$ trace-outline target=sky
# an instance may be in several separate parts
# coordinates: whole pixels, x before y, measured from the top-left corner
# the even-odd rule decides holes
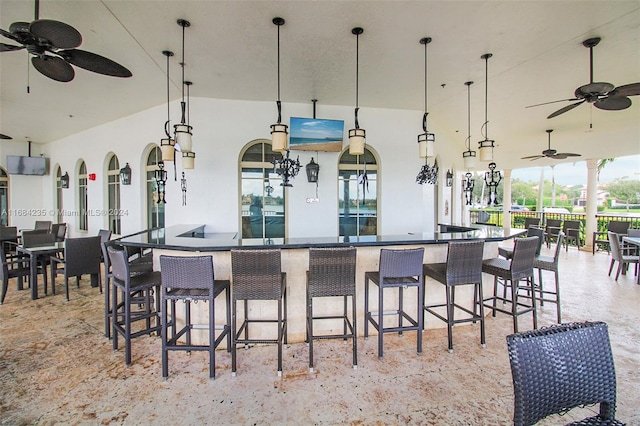
[[[640,180],[640,155],[634,155],[634,156],[618,157],[613,162],[606,165],[602,170],[599,177],[599,182],[602,183],[610,182],[618,178],[626,177],[635,180]],[[587,167],[585,161],[579,161],[574,163],[561,163],[554,167],[555,183],[565,186],[580,185],[586,185],[587,181]],[[512,179],[517,178],[526,181],[531,181],[538,183],[540,179],[541,169],[544,169],[544,180],[551,180],[552,172],[551,167],[547,166],[545,167],[534,167],[523,169],[516,169],[512,170]]]

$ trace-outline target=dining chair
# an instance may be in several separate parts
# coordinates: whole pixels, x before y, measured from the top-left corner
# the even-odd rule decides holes
[[[512,334],[506,337],[514,391],[514,426],[530,426],[553,414],[564,414],[573,408],[599,404],[598,414],[570,425],[596,425],[621,426],[625,424],[615,419],[616,405],[616,377],[607,323],[602,322],[586,322],[555,325],[536,330]]]
[[[365,294],[364,307],[365,311],[364,338],[368,339],[369,329],[369,322],[378,332],[378,357],[383,358],[383,333],[396,332],[401,335],[406,331],[416,331],[417,339],[417,353],[422,353],[422,337],[424,313],[424,301],[423,268],[424,248],[414,248],[410,249],[380,249],[379,270],[365,272]],[[410,316],[404,309],[404,288],[415,288],[417,304],[415,317]],[[398,289],[398,303],[397,309],[385,310],[384,305],[385,298],[384,289]],[[370,284],[377,286],[378,306],[377,312],[370,309]],[[397,325],[389,326],[384,326],[384,319],[386,315],[397,317]],[[410,325],[402,324],[405,319]]]
[[[563,224],[564,242],[567,253],[568,249],[570,243],[574,243],[579,250],[581,244],[580,235],[581,221],[577,220],[565,220]]]
[[[100,247],[100,237],[94,237],[66,238],[63,257],[59,258],[55,256],[50,256],[51,270],[51,277],[53,293],[55,294],[55,281],[57,274],[63,274],[64,278],[66,299],[69,301],[69,277],[75,277],[77,287],[79,287],[80,279],[82,275],[90,275],[92,284],[98,286],[102,294],[100,259],[101,248]]]
[[[56,242],[64,242],[66,235],[67,227],[66,223],[60,223],[56,224],[53,224],[52,227],[51,231],[56,237]]]
[[[30,275],[30,257],[26,255],[16,254],[9,258],[6,255],[6,247],[16,243],[5,242],[4,244],[0,244],[0,279],[2,282],[2,288],[0,298],[0,305],[3,304],[6,296],[10,279],[16,278],[18,282],[18,288],[22,288],[22,280]]]
[[[36,221],[35,223],[34,230],[38,230],[42,231],[51,232],[52,221]]]
[[[637,265],[640,264],[640,257],[634,254],[630,254],[622,245],[620,235],[613,232],[609,231],[608,236],[611,252],[611,260],[608,274],[610,277],[615,262],[618,262],[618,266],[616,272],[615,281],[617,281],[621,272],[624,275],[627,271],[629,264],[636,264],[635,272],[638,276],[638,270]]]
[[[602,232],[594,232],[593,237],[592,254],[595,254],[595,251],[601,246],[605,248],[609,253],[610,249],[610,246],[608,238],[608,232],[610,231],[622,235],[627,233],[631,224],[631,221],[620,221],[610,220],[607,225],[607,230]]]
[[[307,307],[306,322],[306,340],[309,346],[309,371],[314,372],[314,357],[313,352],[314,340],[320,339],[341,338],[345,340],[352,339],[352,358],[353,368],[357,369],[357,326],[356,319],[357,315],[356,302],[356,247],[337,247],[333,248],[309,248],[309,264],[307,273],[306,300]],[[325,321],[342,320],[342,334],[333,333],[317,334],[314,330],[314,321]],[[341,314],[326,313],[327,298],[333,299],[342,297],[343,307]],[[321,315],[314,313],[314,299],[322,298],[325,313]],[[351,319],[348,314],[348,298],[351,298]]]
[[[540,218],[534,217],[526,217],[524,223],[524,228],[527,229],[528,229],[533,226],[534,227],[539,227],[540,225]]]
[[[557,240],[557,236],[562,229],[562,220],[558,219],[547,219],[545,226],[545,240],[548,249],[553,238]]]
[[[55,234],[41,230],[35,230],[31,231],[22,231],[22,244],[25,248],[44,247],[55,245]],[[37,273],[41,273],[43,276],[45,295],[47,292],[48,282],[47,267],[50,263],[50,254],[40,255],[35,256]],[[52,283],[53,292],[55,293],[55,289],[53,287],[56,283]],[[37,285],[37,283],[30,283],[30,285]]]
[[[165,380],[168,376],[168,351],[207,351],[209,356],[209,375],[210,379],[215,379],[216,357],[216,348],[226,339],[227,352],[231,352],[231,305],[230,298],[231,286],[229,280],[215,279],[214,273],[213,256],[171,256],[161,255],[159,259],[161,270],[161,300],[162,376]],[[206,344],[193,344],[191,333],[198,325],[192,324],[191,313],[191,304],[199,301],[208,302],[208,320],[207,329],[208,338]],[[216,324],[216,300],[217,296],[224,297],[225,305],[226,321],[222,324]],[[175,303],[183,300],[185,308],[184,324],[181,329],[176,331]],[[169,303],[171,304],[172,314],[170,320],[168,314]]]

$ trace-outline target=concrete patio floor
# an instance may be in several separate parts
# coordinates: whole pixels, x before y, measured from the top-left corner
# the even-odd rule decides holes
[[[358,370],[351,367],[351,346],[340,340],[319,341],[315,345],[316,372],[308,373],[308,347],[303,343],[292,344],[284,350],[284,374],[276,377],[276,346],[264,346],[238,350],[238,376],[232,378],[229,353],[217,351],[216,381],[208,380],[208,359],[205,353],[170,353],[168,381],[161,378],[161,343],[158,338],[144,336],[133,340],[133,366],[125,367],[123,351],[113,352],[110,341],[103,336],[103,297],[96,288],[90,288],[88,277],[81,281],[80,289],[71,286],[71,301],[66,303],[61,284],[57,293],[31,302],[29,290],[18,292],[12,279],[6,301],[0,308],[0,425],[92,425],[315,424],[324,425],[341,424],[512,425],[513,391],[505,337],[512,332],[512,319],[499,314],[497,318],[486,318],[487,347],[480,348],[478,326],[466,325],[454,328],[454,353],[447,352],[446,328],[425,331],[422,355],[415,352],[415,334],[385,335],[383,360],[377,359],[376,338],[358,340]],[[640,425],[640,289],[632,272],[616,281],[607,275],[610,258],[605,252],[593,254],[571,248],[560,257],[563,322],[595,320],[608,322],[617,376],[617,417],[631,425]],[[587,407],[541,421],[541,425],[562,424],[591,415],[598,407]],[[552,325],[555,320],[555,305],[547,304],[539,310],[539,326]],[[532,323],[526,317],[521,320],[521,330],[529,329]]]

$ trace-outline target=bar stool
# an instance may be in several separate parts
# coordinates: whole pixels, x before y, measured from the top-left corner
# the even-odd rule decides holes
[[[528,227],[526,235],[527,237],[531,237],[535,236],[539,238],[538,245],[536,249],[536,256],[540,255],[542,245],[545,238],[545,232],[542,228],[534,227]],[[498,247],[499,256],[500,255],[507,259],[511,259],[513,254],[513,247]]]
[[[113,347],[114,351],[118,351],[118,334],[122,335],[125,341],[125,362],[128,367],[131,363],[131,340],[136,337],[161,331],[161,327],[159,315],[161,277],[159,272],[150,272],[133,276],[130,271],[125,249],[109,246],[107,250],[112,270],[111,280],[113,284],[112,299],[112,327]],[[137,332],[132,331],[132,324],[144,321],[143,325],[136,328]],[[122,296],[122,302],[117,301],[119,292]],[[151,325],[151,319],[155,319],[154,326]],[[140,307],[134,312],[131,307]]]
[[[560,232],[557,238],[557,242],[555,252],[553,257],[540,255],[536,257],[533,264],[533,268],[538,270],[539,281],[538,284],[534,284],[534,288],[537,289],[539,295],[538,300],[541,306],[546,302],[555,303],[557,308],[557,323],[561,324],[561,309],[558,267],[560,250],[564,239],[564,233]],[[543,289],[542,270],[554,272],[555,278],[555,290]]]
[[[232,357],[232,376],[236,377],[236,344],[244,344],[246,349],[251,344],[265,344],[272,343],[278,345],[278,376],[282,376],[282,354],[283,342],[287,345],[287,304],[286,273],[281,271],[281,254],[279,249],[244,249],[240,250],[231,250],[232,276],[232,345],[231,349]],[[248,300],[277,301],[278,319],[259,319],[249,318]],[[254,339],[249,339],[249,325],[256,323],[277,323],[277,339],[266,339],[262,338]],[[242,324],[237,329],[237,303],[240,299],[244,302],[244,315]]]
[[[492,304],[485,303],[484,306],[492,309],[492,315],[496,317],[496,311],[513,316],[514,332],[518,333],[518,316],[532,311],[533,319],[533,327],[537,330],[536,297],[530,297],[531,303],[532,304],[528,305],[519,300],[520,294],[519,289],[524,289],[533,292],[533,266],[538,239],[537,237],[515,238],[513,256],[511,260],[499,258],[487,259],[483,261],[482,271],[494,276],[494,289],[493,296],[484,299],[484,302],[492,302]],[[504,286],[510,285],[511,291],[511,298],[497,296],[498,278],[504,279]],[[502,309],[497,307],[497,300],[511,304],[511,310]],[[519,285],[522,279],[525,279],[527,284],[524,286]]]
[[[424,300],[423,267],[424,248],[398,250],[380,249],[379,271],[370,271],[365,273],[365,314],[364,337],[368,338],[369,321],[378,332],[378,357],[383,358],[383,334],[387,332],[398,332],[401,336],[404,331],[416,330],[417,334],[417,352],[422,353],[423,307]],[[417,291],[417,319],[410,316],[403,310],[403,290],[408,287],[415,287]],[[391,311],[384,311],[384,288],[398,288],[398,309]],[[369,286],[370,282],[378,286],[378,312],[371,312],[369,308]],[[398,323],[397,327],[384,327],[383,315],[398,315]],[[409,326],[403,326],[403,318],[410,322]]]
[[[482,282],[482,260],[484,245],[484,240],[475,241],[450,241],[448,244],[447,263],[423,264],[424,275],[434,279],[446,286],[446,303],[424,305],[424,310],[447,323],[448,333],[448,346],[449,352],[453,352],[453,343],[452,332],[454,324],[480,321],[481,346],[485,348],[485,333]],[[456,287],[463,285],[474,285],[473,311],[456,303],[455,298]],[[454,314],[456,309],[469,315],[464,318],[455,319]],[[446,307],[446,316],[442,316],[434,308]]]
[[[353,346],[353,368],[357,369],[357,338],[355,293],[356,247],[347,247],[345,248],[309,248],[309,269],[307,273],[307,313],[306,317],[307,325],[307,340],[309,347],[309,371],[314,372],[313,357],[313,340],[343,337],[345,341],[351,337]],[[313,316],[313,299],[320,297],[343,297],[343,315],[333,315]],[[313,327],[314,320],[326,320],[329,319],[343,319],[343,334],[320,335],[314,334]],[[348,297],[351,297],[351,320],[348,316]]]
[[[209,375],[210,379],[215,379],[215,350],[226,337],[227,351],[231,350],[230,320],[231,315],[230,292],[230,280],[215,280],[214,275],[213,256],[194,256],[185,257],[160,255],[160,260],[162,283],[161,301],[162,321],[162,375],[164,379],[168,378],[168,350],[197,351],[209,351]],[[200,301],[209,302],[208,344],[204,345],[192,345],[191,332],[195,327],[191,320],[191,302]],[[226,311],[226,323],[217,327],[215,323],[215,298],[225,293]],[[175,301],[182,300],[185,304],[185,324],[183,328],[176,332]],[[170,322],[168,318],[168,304],[171,300],[172,313]],[[178,341],[184,335],[186,344]],[[169,336],[169,325],[174,331]],[[221,331],[216,338],[216,328]]]

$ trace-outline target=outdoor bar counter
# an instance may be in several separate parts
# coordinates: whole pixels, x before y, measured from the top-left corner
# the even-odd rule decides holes
[[[175,225],[170,227],[147,230],[121,238],[117,242],[121,245],[146,249],[153,249],[154,269],[159,270],[159,255],[186,256],[213,255],[215,279],[231,279],[231,260],[230,251],[234,249],[279,248],[282,254],[282,270],[287,273],[288,321],[288,342],[302,342],[305,338],[306,293],[306,272],[308,268],[308,248],[313,247],[337,247],[352,246],[357,247],[356,286],[358,335],[363,335],[364,301],[364,272],[378,269],[380,248],[396,249],[425,247],[424,263],[445,262],[448,241],[485,239],[484,259],[497,256],[499,243],[525,233],[525,229],[515,229],[508,231],[503,228],[489,225],[473,225],[466,227],[451,225],[439,225],[439,233],[409,233],[404,235],[294,238],[240,239],[236,233],[210,232],[205,225]],[[445,293],[442,284],[425,278],[425,292],[427,303],[443,302]],[[323,298],[313,303],[315,312],[339,313],[343,305],[340,298]],[[254,316],[278,317],[276,303],[262,302],[250,302],[249,307]],[[205,303],[192,306],[192,319],[196,322],[206,324],[208,320],[208,307]],[[457,302],[472,309],[472,286],[461,286],[456,297]],[[341,321],[319,321],[314,326],[318,331],[332,333],[342,328]],[[257,324],[250,330],[254,337],[273,337],[275,329],[266,324],[262,330]],[[445,327],[445,323],[425,314],[425,328]],[[409,313],[413,311],[409,307],[416,306],[415,292],[405,292],[405,307]],[[220,300],[216,306],[216,320],[223,324],[225,317],[224,302]],[[394,306],[397,302],[396,292],[387,291],[385,295],[385,306]],[[485,296],[492,290],[493,283],[487,275],[483,287]],[[203,329],[201,338],[206,340],[206,333]],[[370,297],[375,304],[376,294]],[[389,316],[390,321],[397,317]],[[178,321],[182,315],[177,313]]]

